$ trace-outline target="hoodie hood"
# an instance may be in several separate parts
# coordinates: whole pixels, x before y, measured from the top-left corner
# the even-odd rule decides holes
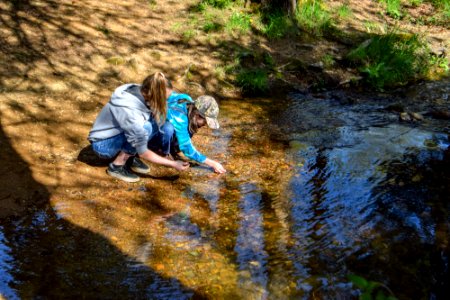
[[[167,101],[169,107],[177,105],[179,100],[185,100],[189,103],[191,103],[193,104],[194,102],[190,96],[186,94],[181,94],[176,92],[172,92],[169,97]]]
[[[150,112],[150,110],[146,104],[144,97],[140,93],[140,85],[132,83],[133,84],[126,84],[119,87],[114,91],[111,97],[110,102],[112,106],[127,107],[132,108],[140,110],[144,112]]]

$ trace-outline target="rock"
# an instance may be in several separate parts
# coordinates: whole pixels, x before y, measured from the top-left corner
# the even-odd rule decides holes
[[[111,56],[113,57],[109,57],[107,60],[108,63],[114,65],[121,65],[125,63],[126,61],[123,57],[119,56]]]
[[[322,70],[324,67],[324,63],[321,61],[314,63],[309,65],[310,67],[315,68]]]
[[[344,85],[350,83],[359,81],[363,79],[363,77],[359,76],[353,76],[353,77],[345,79],[339,82],[339,85]]]
[[[446,52],[447,52],[445,47],[434,47],[436,48],[432,48],[431,51],[432,54],[439,57],[445,57]]]
[[[316,47],[314,45],[310,44],[296,44],[295,47],[306,50],[312,50]]]
[[[407,112],[404,112],[400,113],[400,120],[403,121],[407,122],[412,121],[411,117]]]
[[[408,114],[413,118],[411,119],[413,119],[417,121],[423,121],[424,117],[420,114],[415,112],[412,112]]]

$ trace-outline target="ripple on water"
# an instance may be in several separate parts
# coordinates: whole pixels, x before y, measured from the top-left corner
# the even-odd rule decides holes
[[[294,134],[295,142],[290,142],[296,163],[296,174],[290,184],[290,204],[286,206],[290,227],[295,243],[286,255],[293,258],[300,289],[307,293],[311,291],[311,284],[317,287],[325,285],[319,280],[311,283],[311,279],[318,275],[335,278],[335,282],[346,281],[345,277],[335,276],[340,273],[345,274],[337,270],[346,268],[345,261],[354,256],[365,252],[369,256],[378,256],[383,251],[373,246],[373,241],[382,239],[388,245],[391,232],[404,231],[402,238],[406,248],[408,243],[416,243],[407,232],[412,232],[421,239],[421,243],[434,243],[435,225],[430,217],[431,207],[425,203],[426,196],[417,194],[418,199],[403,200],[398,198],[409,194],[403,188],[399,194],[394,191],[406,184],[399,180],[386,183],[392,179],[392,162],[397,161],[406,165],[412,163],[404,157],[414,156],[419,164],[426,164],[429,160],[443,160],[443,153],[450,145],[446,134],[436,133],[425,128],[394,124],[380,126],[381,122],[375,116],[367,117],[361,116],[364,122],[375,121],[376,126],[354,126],[358,118],[354,116],[345,120],[349,125],[333,127],[328,124],[325,131],[315,129]],[[380,204],[391,207],[386,211],[380,211]],[[412,181],[421,181],[420,174],[412,177]],[[376,269],[380,266],[368,266]],[[302,108],[309,107],[305,103]]]

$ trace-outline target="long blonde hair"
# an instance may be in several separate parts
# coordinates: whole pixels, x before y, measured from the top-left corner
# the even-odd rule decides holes
[[[166,89],[171,87],[170,81],[168,81],[163,73],[157,72],[145,78],[142,84],[141,88],[141,92],[147,104],[152,112],[153,116],[158,124],[160,125],[164,124],[166,119],[167,113],[167,104],[166,102],[167,98]]]

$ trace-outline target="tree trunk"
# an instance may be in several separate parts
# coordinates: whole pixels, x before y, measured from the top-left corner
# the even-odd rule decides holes
[[[297,8],[297,1],[295,0],[287,0],[289,1],[288,6],[289,4],[288,9],[288,11],[289,15],[293,16],[293,14],[294,16]]]

